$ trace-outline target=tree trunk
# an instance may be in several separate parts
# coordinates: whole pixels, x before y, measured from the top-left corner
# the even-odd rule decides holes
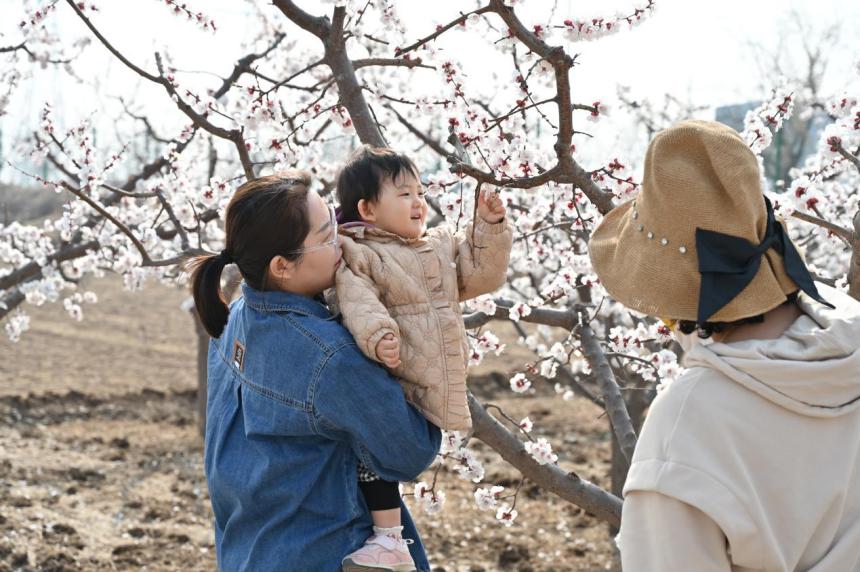
[[[618,443],[617,439],[613,438],[611,452],[611,492],[621,499],[623,488],[630,466]],[[631,391],[627,403],[627,408],[633,425],[638,435],[641,430],[647,408],[650,403],[652,392],[641,390]],[[613,537],[618,534],[619,528],[610,524],[609,529],[610,536]]]
[[[192,310],[190,313],[194,322],[197,341],[197,408],[196,422],[198,430],[201,437],[205,436],[206,422],[206,415],[208,380],[207,362],[208,358],[208,347],[210,338],[203,326],[196,311]]]
[[[197,374],[198,378],[197,387],[197,424],[199,433],[202,438],[205,434],[206,420],[206,412],[208,388],[208,346],[211,338],[203,326],[195,307],[191,303],[189,311],[194,322],[197,341]],[[224,272],[222,293],[226,301],[230,303],[238,291],[243,278],[235,265],[228,265]]]
[[[854,233],[854,241],[852,245],[852,253],[847,277],[849,289],[849,294],[856,299],[860,300],[860,210],[853,219]]]

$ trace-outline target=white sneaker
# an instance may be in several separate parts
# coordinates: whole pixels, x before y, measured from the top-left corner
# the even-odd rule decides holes
[[[412,539],[405,539],[392,535],[372,535],[362,547],[344,558],[342,565],[343,572],[416,572],[416,568],[409,552],[408,545],[412,543]]]

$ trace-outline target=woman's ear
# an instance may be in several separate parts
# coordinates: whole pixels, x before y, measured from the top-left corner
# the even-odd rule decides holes
[[[296,263],[288,260],[284,256],[277,255],[271,259],[268,268],[269,276],[278,284],[283,284],[289,281],[294,276]]]
[[[364,221],[372,223],[376,221],[375,211],[373,203],[370,202],[364,199],[360,199],[357,205],[357,207],[359,214]]]

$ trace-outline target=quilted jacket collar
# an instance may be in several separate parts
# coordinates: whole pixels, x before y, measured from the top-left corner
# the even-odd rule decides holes
[[[372,240],[380,242],[387,242],[398,241],[404,244],[413,245],[420,245],[425,243],[426,232],[422,237],[416,238],[405,238],[390,232],[384,230],[371,224],[363,222],[351,222],[339,226],[339,232],[344,235],[354,239],[367,240]]]

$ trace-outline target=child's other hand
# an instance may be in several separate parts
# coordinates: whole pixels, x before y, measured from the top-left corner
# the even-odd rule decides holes
[[[401,361],[399,357],[400,351],[400,345],[399,341],[393,334],[389,333],[384,336],[377,344],[376,349],[376,353],[379,360],[388,367],[393,369],[401,365]]]
[[[501,222],[505,217],[506,213],[506,209],[502,200],[497,192],[484,190],[479,193],[477,213],[479,217],[487,223],[494,224]]]

